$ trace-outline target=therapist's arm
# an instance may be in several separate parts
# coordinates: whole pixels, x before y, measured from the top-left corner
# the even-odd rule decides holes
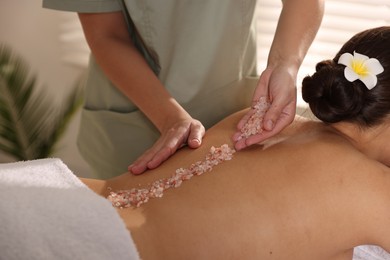
[[[129,167],[130,171],[136,174],[142,173],[147,169],[155,168],[174,153],[183,143],[187,143],[191,148],[196,148],[200,146],[205,131],[203,125],[199,121],[192,118],[168,92],[151,69],[141,54],[137,51],[130,38],[124,18],[121,12],[106,13],[79,14],[79,18],[88,44],[97,62],[104,72],[117,88],[123,93],[144,113],[160,132],[161,136],[158,141]],[[123,132],[123,135],[132,134]]]
[[[267,68],[261,74],[258,85],[253,96],[253,104],[262,96],[266,96],[270,99],[271,105],[264,118],[263,130],[261,134],[237,141],[240,134],[238,131],[233,137],[236,142],[235,147],[239,150],[251,145],[262,141],[278,133],[292,122],[294,118],[296,110],[296,82],[298,71],[305,56],[320,26],[322,20],[324,9],[324,0],[284,0],[282,9],[273,41],[268,58]],[[238,124],[239,131],[250,116],[252,111],[248,112]]]

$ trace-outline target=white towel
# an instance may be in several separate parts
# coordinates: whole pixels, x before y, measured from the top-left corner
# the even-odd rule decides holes
[[[380,247],[372,245],[362,245],[364,246],[359,246],[354,249],[354,251],[353,260],[390,260],[390,254]]]
[[[80,260],[99,259],[140,259],[133,241],[123,222],[115,210],[107,200],[99,196],[85,186],[68,168],[60,159],[43,159],[38,160],[5,164],[0,164],[0,258],[9,260],[18,259],[37,259],[41,260],[50,259]]]

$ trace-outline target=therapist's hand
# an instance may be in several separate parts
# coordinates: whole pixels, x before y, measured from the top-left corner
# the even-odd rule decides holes
[[[180,148],[185,145],[187,145],[191,148],[197,148],[201,145],[203,137],[205,133],[205,129],[201,122],[192,118],[186,118],[167,126],[162,132],[160,137],[154,145],[149,149],[132,164],[128,168],[129,172],[136,174],[140,174],[144,172],[148,169],[153,169],[157,167],[172,155]]]
[[[238,140],[241,133],[240,131],[254,111],[251,109],[239,122],[237,126],[238,130],[233,136],[233,140],[235,143],[235,150],[241,150],[253,144],[261,142],[277,134],[292,122],[295,116],[296,108],[296,73],[285,66],[280,66],[273,68],[268,68],[260,75],[259,82],[254,94],[252,103],[254,104],[258,101],[260,97],[264,96],[268,97],[271,104],[263,119],[263,131],[259,134]]]

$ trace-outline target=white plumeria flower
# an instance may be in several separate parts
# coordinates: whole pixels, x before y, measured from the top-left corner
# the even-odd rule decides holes
[[[376,76],[384,71],[383,67],[378,60],[374,58],[370,58],[367,56],[354,52],[354,55],[347,53],[342,54],[337,62],[346,66],[344,73],[345,76],[348,81],[352,82],[358,79],[364,83],[369,90],[376,86],[377,82],[377,78]]]

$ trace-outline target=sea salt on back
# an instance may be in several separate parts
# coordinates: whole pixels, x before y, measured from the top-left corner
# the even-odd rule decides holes
[[[213,167],[224,161],[231,160],[235,152],[236,151],[225,144],[220,147],[211,147],[209,152],[203,161],[199,161],[192,164],[187,169],[181,168],[177,169],[173,175],[169,178],[156,180],[145,188],[134,188],[127,190],[111,191],[107,199],[111,202],[114,207],[124,208],[133,207],[138,207],[149,201],[150,198],[161,198],[165,189],[180,187],[183,181],[190,180],[193,176],[202,175],[203,173],[211,171]]]

